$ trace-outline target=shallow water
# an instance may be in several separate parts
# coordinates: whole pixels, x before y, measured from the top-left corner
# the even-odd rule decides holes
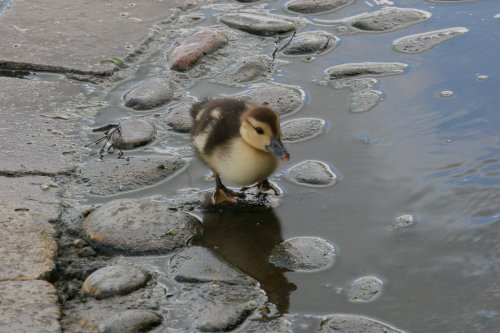
[[[201,243],[214,249],[222,256],[245,272],[257,278],[282,312],[305,314],[355,313],[376,318],[411,332],[496,332],[500,326],[500,117],[498,113],[500,78],[499,20],[493,17],[500,12],[497,0],[461,2],[396,1],[394,6],[423,9],[433,14],[425,22],[387,33],[363,33],[340,36],[339,46],[331,52],[318,56],[311,62],[305,62],[303,57],[278,57],[289,62],[274,74],[273,81],[301,87],[307,93],[306,106],[297,113],[286,118],[315,117],[327,121],[327,132],[313,139],[288,145],[292,158],[280,171],[307,159],[325,161],[339,173],[340,180],[335,186],[323,188],[304,187],[289,182],[280,174],[273,178],[286,193],[281,205],[271,213],[199,213],[206,226],[205,236]],[[375,88],[383,92],[383,100],[367,113],[348,112],[351,92],[347,89],[338,90],[320,83],[327,68],[344,62],[400,62],[410,65],[404,74],[380,77]],[[299,236],[319,236],[335,244],[339,255],[333,267],[320,272],[305,273],[284,272],[267,263],[266,259],[271,248],[284,239]],[[121,96],[132,86],[151,73],[162,72],[163,52],[158,52],[142,63],[137,76],[132,80],[118,85],[107,101],[111,106],[96,113],[96,126],[104,125],[119,118],[141,114],[123,107]],[[113,197],[142,197],[177,194],[179,189],[191,187],[207,189],[214,185],[203,180],[208,171],[200,162],[193,158],[189,168],[176,178],[143,190],[117,195]],[[405,55],[392,49],[392,40],[405,36],[449,27],[466,27],[469,32],[422,53]],[[365,275],[375,275],[384,281],[382,295],[370,303],[349,302],[346,290],[352,281]],[[173,152],[172,148],[189,144],[186,134],[173,134],[166,131],[148,148],[124,152],[130,155]],[[311,20],[333,20],[376,9],[375,1],[359,1],[336,12],[306,17]],[[189,90],[192,96],[216,96],[240,91],[245,88],[231,88],[201,79]],[[416,223],[404,228],[393,228],[394,219],[403,214],[413,214]],[[282,9],[285,1],[266,1],[274,13],[294,16]],[[199,25],[214,26],[213,9],[205,9],[206,19]],[[267,38],[262,50],[263,54],[271,55],[274,38]],[[329,30],[329,26],[309,24],[304,30]],[[111,198],[90,198],[93,203],[105,202]],[[453,91],[452,97],[441,97],[441,91]],[[161,108],[143,115],[160,113],[166,108]],[[310,328],[304,324],[298,331],[305,332]]]

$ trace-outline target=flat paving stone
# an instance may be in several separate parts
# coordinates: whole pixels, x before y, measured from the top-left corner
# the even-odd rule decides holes
[[[173,84],[169,79],[160,77],[154,77],[146,80],[134,88],[124,96],[125,106],[138,110],[149,110],[162,105],[171,100],[175,89]]]
[[[302,32],[295,35],[288,45],[283,51],[284,54],[289,55],[303,55],[318,54],[322,53],[327,52],[336,48],[338,40],[336,37],[324,31],[308,31],[306,32]]]
[[[184,212],[172,213],[167,205],[157,202],[150,202],[128,199],[118,199],[110,202],[100,207],[89,215],[84,222],[84,231],[93,244],[105,251],[126,254],[167,253],[187,245],[190,241],[199,237],[202,233],[202,226],[196,218]]]
[[[291,181],[301,185],[320,187],[336,185],[337,181],[337,176],[331,169],[328,165],[323,162],[314,160],[307,160],[296,165],[289,169],[286,173],[286,178]]]
[[[229,96],[231,97],[258,104],[263,104],[279,112],[282,117],[288,115],[290,115],[300,110],[305,104],[305,95],[304,91],[297,87],[283,84],[265,83],[251,84],[248,90]]]
[[[369,302],[374,300],[381,296],[384,285],[384,281],[379,278],[375,276],[363,276],[352,281],[347,290],[347,294],[349,301],[354,302]]]
[[[232,86],[236,84],[243,84],[252,82],[269,77],[274,71],[274,67],[272,63],[272,59],[266,56],[256,56],[243,59],[237,62],[234,67],[218,76],[215,82]]]
[[[177,71],[185,71],[190,69],[194,65],[203,57],[211,53],[227,44],[228,40],[227,36],[220,30],[208,28],[204,28],[197,31],[180,43],[168,56],[170,68]]]
[[[291,11],[298,13],[307,14],[313,14],[320,13],[328,11],[334,11],[346,6],[355,2],[355,0],[294,0],[287,3],[286,8]]]
[[[27,177],[14,178],[0,177],[0,263],[0,281],[11,280],[30,280],[47,278],[50,273],[55,267],[55,257],[57,252],[56,229],[48,222],[55,220],[59,217],[60,201],[57,197],[58,186],[48,177],[36,176],[25,176]]]
[[[5,65],[10,68],[22,68],[64,72],[88,73],[101,75],[110,74],[116,69],[116,65],[109,59],[125,59],[127,55],[142,47],[147,37],[153,33],[151,29],[153,24],[168,17],[176,6],[184,5],[186,1],[170,0],[161,2],[148,0],[132,5],[119,0],[80,2],[69,2],[62,0],[36,0],[32,1],[13,1],[0,17],[0,25],[5,28],[0,35],[0,65]]]
[[[333,314],[326,317],[322,322],[318,333],[390,333],[403,333],[405,332],[382,322],[369,318],[357,315],[345,314]]]
[[[157,131],[153,125],[147,121],[139,119],[131,119],[120,122],[121,132],[121,136],[115,143],[115,147],[122,149],[128,149],[142,146],[147,144],[152,141],[155,137]]]
[[[206,248],[197,246],[192,246],[176,254],[171,260],[169,264],[169,273],[176,281],[186,283],[203,283],[213,281],[217,281],[232,284],[244,284],[257,285],[256,281],[221,259],[210,250]]]
[[[422,10],[410,8],[387,7],[377,11],[365,14],[358,15],[354,17],[345,19],[352,27],[358,30],[368,32],[386,32],[395,30],[427,20],[431,17],[431,13]]]
[[[190,102],[182,102],[169,108],[166,114],[163,118],[166,124],[176,131],[184,133],[187,133],[191,131],[193,120],[190,114],[190,109],[191,111],[192,106],[195,101]]]
[[[77,179],[77,183],[84,184],[89,193],[93,195],[105,196],[137,189],[145,186],[154,184],[174,176],[183,170],[188,162],[180,158],[156,156],[144,157],[136,157],[128,159],[118,159],[111,156],[106,156],[102,162],[98,160],[89,162],[82,166],[79,173],[80,177]]]
[[[236,29],[256,35],[267,36],[272,36],[278,34],[286,33],[292,31],[296,28],[295,24],[284,16],[281,16],[263,13],[243,12],[238,13],[232,13],[223,15],[220,17],[220,21],[230,27]]]
[[[464,34],[470,30],[464,27],[455,27],[453,28],[449,28],[438,30],[407,36],[394,40],[393,45],[395,49],[400,52],[413,54],[414,53],[419,53],[428,50],[460,35]]]
[[[68,81],[60,80],[56,82],[30,80],[5,77],[0,77],[0,136],[0,173],[9,175],[40,174],[48,175],[66,173],[74,170],[86,150],[82,142],[79,130],[82,126],[76,108],[84,99],[83,90],[77,85]]]
[[[137,267],[120,265],[113,265],[111,266],[103,267],[95,271],[87,277],[83,284],[82,289],[83,294],[97,299],[101,299],[113,296],[127,294],[143,287],[148,281],[150,277],[149,273]]]
[[[126,310],[115,315],[107,319],[99,325],[99,333],[129,333],[146,332],[150,329],[161,324],[164,319],[154,311],[148,310],[133,309],[135,310]]]
[[[307,140],[315,137],[321,134],[324,130],[326,122],[322,119],[314,118],[297,118],[285,122],[281,125],[282,133],[282,138],[284,142],[297,142]]]
[[[394,62],[395,63],[385,62],[362,62],[360,63],[347,63],[330,67],[325,70],[326,74],[330,80],[336,80],[346,78],[353,79],[351,78],[366,76],[378,76],[399,74],[403,73],[408,66],[407,64]]]
[[[0,332],[11,333],[15,332],[38,333],[61,333],[61,328],[59,323],[60,313],[56,290],[52,285],[45,281],[36,280],[34,281],[6,281],[0,282]]]

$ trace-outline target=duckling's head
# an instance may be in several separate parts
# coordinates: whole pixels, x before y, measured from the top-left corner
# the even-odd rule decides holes
[[[253,106],[242,114],[241,119],[240,134],[244,141],[251,146],[262,151],[268,152],[285,161],[289,161],[290,155],[285,148],[282,142],[279,116],[276,112],[269,108],[264,106]]]

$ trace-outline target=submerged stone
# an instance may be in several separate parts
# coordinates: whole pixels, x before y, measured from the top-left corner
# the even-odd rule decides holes
[[[160,315],[150,310],[145,310],[135,309],[133,310],[126,310],[104,320],[99,326],[99,333],[127,333],[146,332],[151,328],[160,325],[164,319]]]
[[[261,104],[266,105],[279,112],[281,116],[289,115],[301,109],[304,105],[305,93],[300,88],[292,86],[280,84],[274,84],[267,83],[263,84],[255,84],[251,86],[249,90],[229,96],[231,97],[251,102],[257,104]]]
[[[211,53],[227,44],[228,40],[227,36],[221,31],[210,28],[204,28],[196,32],[186,39],[172,51],[168,57],[170,68],[177,71],[187,71],[203,57],[208,54]]]
[[[154,184],[158,182],[174,176],[181,172],[188,162],[180,158],[168,157],[152,156],[150,157],[141,157],[125,159],[118,159],[110,157],[105,158],[104,161],[96,161],[83,165],[80,171],[80,177],[77,182],[85,184],[89,189],[89,193],[94,195],[105,196],[127,191],[135,190],[141,187]]]
[[[317,54],[328,51],[333,49],[337,46],[338,38],[326,32],[322,31],[310,31],[306,32],[297,33],[290,42],[288,46],[284,49],[283,53],[289,55],[302,55]]]
[[[352,27],[359,30],[370,32],[385,32],[398,29],[427,20],[431,15],[429,12],[412,8],[408,8],[386,7],[386,8],[366,14],[355,16],[347,20]]]
[[[247,32],[252,34],[264,36],[271,36],[292,31],[296,29],[295,24],[287,19],[286,17],[282,16],[260,13],[260,14],[248,12],[249,13],[243,12],[239,13],[224,14],[220,19],[221,22],[232,28]]]
[[[114,265],[101,268],[89,275],[82,286],[82,291],[85,295],[100,299],[118,295],[124,295],[141,288],[146,284],[150,277],[150,275],[144,270],[131,266]]]
[[[321,119],[315,118],[300,118],[294,119],[284,122],[281,126],[282,132],[282,138],[284,142],[294,142],[303,141],[315,137],[319,135],[324,131],[325,125],[325,121]]]
[[[155,77],[146,80],[125,95],[125,106],[138,110],[148,110],[164,104],[171,100],[174,90],[172,82],[165,78]]]
[[[172,213],[167,204],[156,202],[149,202],[126,199],[119,199],[107,203],[90,214],[84,222],[84,229],[87,236],[97,247],[108,251],[126,254],[161,253],[167,253],[187,245],[188,242],[200,236],[202,232],[202,226],[196,218],[184,212]]]
[[[284,241],[273,248],[269,257],[269,262],[278,267],[292,271],[319,271],[331,267],[335,261],[336,253],[335,247],[323,239],[316,237],[296,237]]]
[[[381,295],[384,282],[379,278],[375,276],[363,276],[353,281],[350,285],[347,291],[348,299],[353,302],[369,302],[374,300]]]
[[[325,71],[329,79],[334,80],[345,78],[353,78],[362,76],[373,75],[390,75],[399,74],[403,73],[408,65],[401,63],[393,62],[395,63],[383,62],[364,62],[360,63],[347,63],[327,68]]]
[[[450,28],[432,31],[413,35],[407,36],[397,39],[393,43],[394,47],[397,51],[405,53],[417,53],[425,51],[445,42],[451,39],[468,32],[468,29],[463,27],[453,27],[455,28]]]
[[[382,322],[369,318],[357,315],[345,314],[333,314],[326,317],[321,323],[319,333],[403,333],[405,332]]]
[[[294,12],[306,14],[314,14],[329,11],[334,11],[346,6],[355,2],[355,0],[294,0],[287,3],[287,9]]]
[[[192,125],[193,120],[190,114],[190,111],[192,107],[192,103],[181,102],[183,103],[178,104],[174,106],[169,109],[165,119],[166,124],[176,131],[186,133],[191,131]]]
[[[415,217],[412,215],[408,214],[404,214],[404,215],[399,216],[393,221],[392,225],[394,229],[404,228],[407,227],[412,226],[415,222]]]
[[[296,165],[289,169],[286,173],[286,178],[295,183],[302,185],[321,187],[334,185],[337,181],[337,175],[332,171],[328,165],[323,162],[314,160],[307,160]]]
[[[272,61],[269,57],[263,56],[254,57],[243,59],[236,64],[234,68],[222,74],[217,80],[217,82],[225,84],[243,83],[247,83],[268,77],[272,73],[273,69]]]
[[[351,96],[351,103],[349,107],[349,111],[355,113],[366,112],[370,110],[378,104],[382,96],[382,92],[375,90],[365,90],[363,91],[355,91]]]
[[[177,254],[172,258],[169,264],[169,274],[172,275],[177,282],[196,283],[201,283],[217,281],[235,285],[240,284],[257,285],[256,281],[239,270],[224,261],[207,248],[196,246],[188,248]]]
[[[127,120],[120,123],[121,131],[121,136],[115,142],[115,147],[122,149],[128,149],[145,145],[153,140],[156,134],[156,130],[153,125],[146,121],[139,119],[130,119],[132,120]]]

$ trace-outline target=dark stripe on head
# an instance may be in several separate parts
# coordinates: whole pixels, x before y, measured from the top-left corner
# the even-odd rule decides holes
[[[252,117],[258,121],[268,124],[272,131],[275,136],[279,133],[277,126],[278,122],[278,115],[271,109],[267,107],[263,106],[258,106],[254,108],[249,112],[249,116]]]

